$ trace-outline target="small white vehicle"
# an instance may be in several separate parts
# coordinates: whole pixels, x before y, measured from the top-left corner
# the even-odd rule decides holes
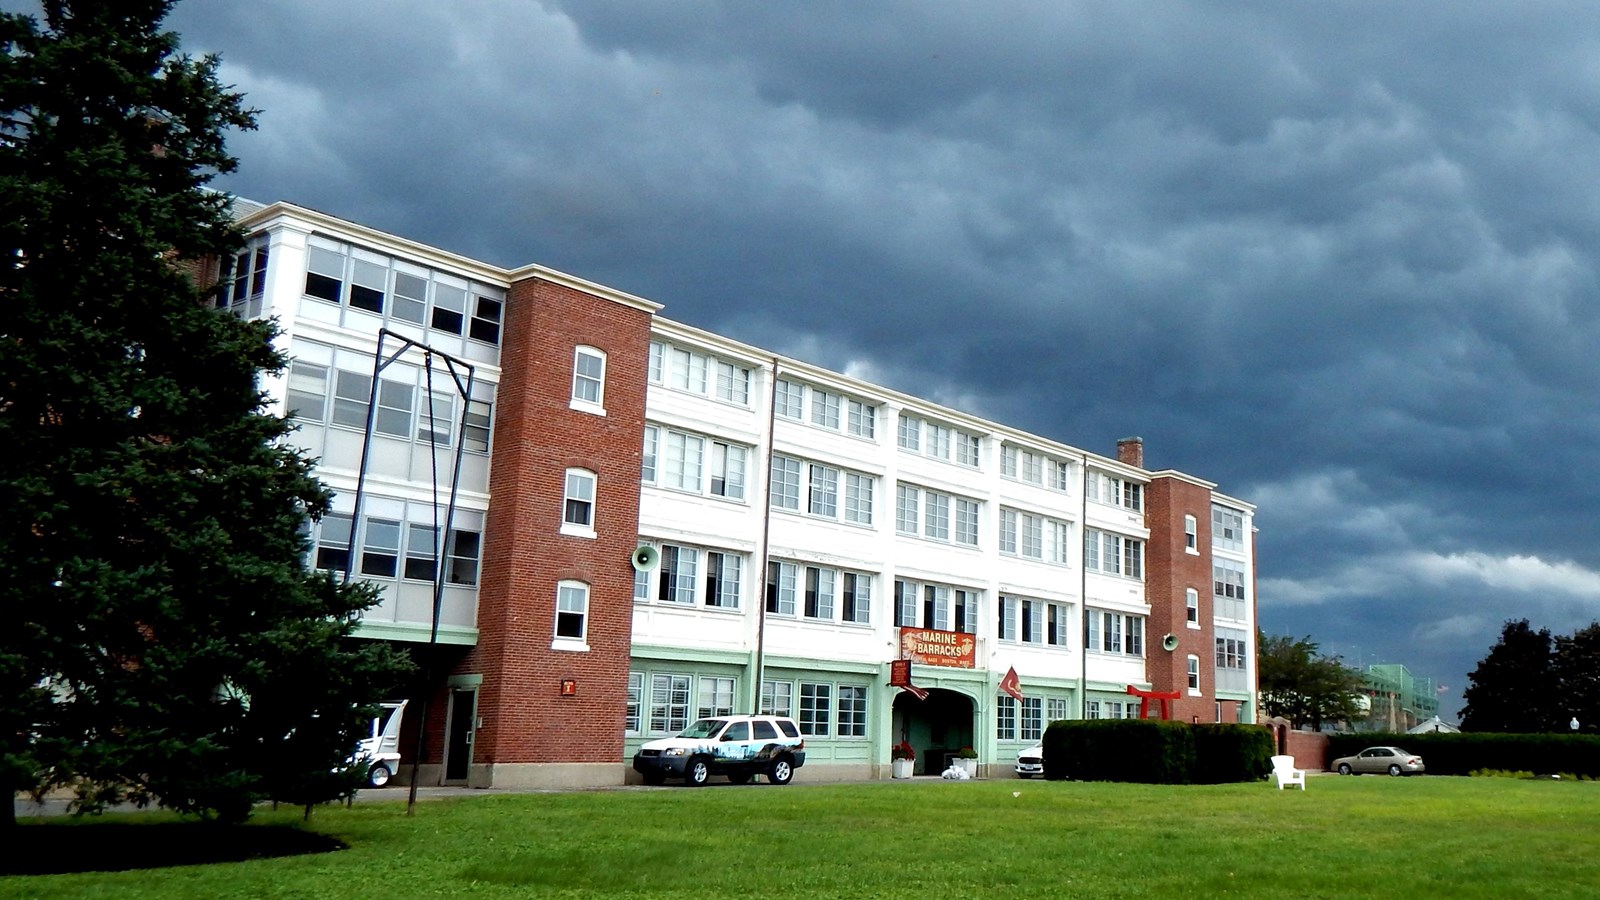
[[[387,786],[398,767],[401,756],[399,749],[399,737],[407,700],[381,703],[381,713],[372,719],[370,736],[360,740],[351,759],[368,764],[368,784],[375,789]]]
[[[639,772],[646,784],[657,785],[667,778],[682,778],[687,786],[703,786],[712,775],[724,775],[734,784],[748,783],[757,774],[765,775],[771,783],[784,786],[792,780],[794,769],[803,766],[805,759],[804,741],[796,723],[789,717],[734,715],[698,720],[676,736],[646,742],[633,759],[633,768]]]
[[[1019,751],[1015,768],[1015,772],[1020,778],[1027,779],[1043,775],[1043,748],[1042,743]]]

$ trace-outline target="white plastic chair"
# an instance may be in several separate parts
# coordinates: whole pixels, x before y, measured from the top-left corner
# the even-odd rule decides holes
[[[1273,769],[1272,776],[1280,791],[1287,785],[1296,785],[1303,791],[1305,787],[1306,771],[1294,767],[1294,757],[1287,755],[1276,755],[1271,757]]]

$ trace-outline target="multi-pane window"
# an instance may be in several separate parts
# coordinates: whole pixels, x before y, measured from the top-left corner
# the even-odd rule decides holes
[[[1142,498],[1143,485],[1135,481],[1118,478],[1104,472],[1092,470],[1087,473],[1087,499],[1097,502],[1125,508],[1134,511],[1141,511],[1143,507]]]
[[[259,308],[251,309],[250,301],[263,295],[269,252],[269,246],[263,242],[255,242],[231,259],[224,259],[219,281],[218,306],[231,308],[242,315],[249,316],[259,313]]]
[[[351,515],[329,512],[324,514],[318,523],[315,559],[315,568],[342,572],[349,566],[351,541],[353,523]]]
[[[779,378],[776,383],[775,394],[775,414],[780,417],[795,420],[801,420],[803,413],[804,386],[795,382]]]
[[[798,510],[800,506],[800,487],[802,468],[801,460],[774,455],[771,459],[771,484],[769,490],[769,498],[772,508]]]
[[[657,571],[659,579],[657,598],[661,602],[691,605],[695,603],[699,551],[693,548],[664,544],[660,548],[660,561]]]
[[[828,518],[837,518],[838,508],[838,491],[839,469],[813,463],[808,465],[809,475],[808,510],[809,514]]]
[[[687,727],[689,718],[690,679],[689,675],[655,674],[651,680],[649,728],[652,734],[676,734]]]
[[[860,624],[870,624],[871,616],[872,576],[864,573],[844,572],[842,576],[841,607],[841,617],[844,622]]]
[[[956,496],[954,500],[955,526],[955,543],[971,546],[976,546],[978,542],[979,514],[979,506],[976,501]]]
[[[777,615],[790,616],[802,615],[808,619],[870,625],[872,581],[869,574],[772,560],[768,565],[765,600],[767,612]]]
[[[896,530],[900,533],[935,540],[950,541],[967,546],[977,546],[977,526],[979,505],[978,501],[939,492],[903,483],[898,483],[896,497]],[[957,514],[957,527],[952,536],[951,523],[951,508],[954,503]]]
[[[999,600],[998,635],[1001,640],[1066,648],[1069,641],[1069,608],[1067,604],[1003,595]]]
[[[1001,694],[996,697],[997,727],[996,736],[998,740],[1007,741],[1017,739],[1017,724],[1018,704],[1014,697],[1006,694]]]
[[[1104,653],[1143,656],[1144,616],[1089,610],[1087,614],[1086,643],[1089,650]]]
[[[1000,515],[1000,527],[999,544],[1002,553],[1040,560],[1065,566],[1069,561],[1070,524],[1036,515],[1009,509],[1002,509]]]
[[[748,406],[750,386],[752,374],[750,369],[725,362],[717,362],[716,398],[725,402],[740,406]]]
[[[759,714],[787,717],[793,717],[793,683],[785,681],[764,681],[761,688]]]
[[[837,572],[830,568],[807,566],[805,570],[805,588],[803,612],[806,618],[830,621],[834,620],[834,597]]]
[[[745,476],[748,451],[746,447],[713,440],[710,474],[710,495],[742,500],[744,496]]]
[[[630,672],[628,676],[624,727],[627,734],[637,734],[641,728],[641,707],[643,695],[643,673]]]
[[[1198,625],[1200,620],[1199,607],[1199,592],[1193,588],[1188,588],[1185,595],[1186,605],[1186,622],[1192,625]]]
[[[647,375],[651,383],[741,406],[748,406],[752,373],[751,369],[729,361],[719,360],[701,353],[659,342],[652,342],[650,346]]]
[[[705,439],[699,436],[665,429],[661,437],[661,484],[665,487],[697,493],[701,492]]]
[[[808,463],[791,457],[776,455],[772,458],[769,500],[774,508],[800,511],[802,495],[805,501],[804,510],[810,515],[836,520],[840,518],[840,485],[842,480],[844,490],[843,515],[844,521],[870,525],[872,520],[873,477],[816,463]]]
[[[926,584],[899,579],[895,583],[895,625],[899,627],[919,627],[976,634],[981,594],[974,590],[939,584]]]
[[[1061,721],[1067,718],[1067,701],[1062,698],[1047,698],[1047,722]]]
[[[1247,673],[1248,633],[1243,630],[1218,627],[1215,631],[1215,688],[1219,691],[1250,691]]]
[[[1195,516],[1191,515],[1184,515],[1185,549],[1187,553],[1198,553],[1198,541],[1197,520]]]
[[[459,336],[465,331],[472,339],[495,345],[499,344],[504,291],[366,250],[314,236],[309,241],[303,294],[307,297],[412,325],[426,325],[434,330]],[[470,326],[467,317],[470,297]]]
[[[1216,559],[1213,563],[1214,585],[1214,615],[1219,618],[1245,620],[1247,616],[1245,569],[1242,564],[1229,560]]]
[[[936,423],[902,412],[899,417],[897,428],[897,443],[900,449],[933,458],[956,462],[970,467],[978,467],[980,459],[981,438],[946,425]]]
[[[371,409],[373,436],[405,440],[435,447],[452,447],[458,397],[452,390],[443,390],[440,378],[434,377],[435,390],[429,391],[427,370],[403,363],[390,363],[379,380],[375,408],[370,406],[373,384],[371,373],[327,365],[339,351],[311,342],[296,342],[291,351],[325,359],[323,363],[297,358],[291,363],[286,388],[286,408],[302,426],[329,425],[365,431]],[[491,403],[487,399],[468,402],[462,434],[462,449],[483,452],[488,450]],[[493,392],[492,384],[473,390]]]
[[[730,677],[715,677],[701,675],[698,680],[699,686],[696,718],[706,718],[732,715],[734,703],[734,679]]]
[[[362,575],[383,578],[392,578],[397,575],[400,543],[401,522],[373,517],[368,517],[365,523],[363,544],[359,570]]]
[[[845,483],[844,521],[870,526],[873,521],[873,504],[875,479],[871,476],[853,472],[845,472]]]
[[[692,493],[702,493],[739,500],[744,499],[749,447],[709,440],[701,436],[648,424],[644,429],[641,474],[641,482]]]
[[[839,430],[841,426],[841,408],[842,398],[838,395],[812,387],[810,392],[811,400],[811,420],[812,424],[831,430]]]
[[[1142,557],[1143,541],[1091,528],[1085,530],[1085,542],[1084,553],[1086,570],[1134,578],[1143,578]]]
[[[848,433],[860,437],[871,439],[875,437],[876,415],[876,407],[854,399],[847,399],[847,427]]]
[[[797,719],[802,735],[827,736],[830,731],[832,685],[824,683],[800,682],[798,715]]]
[[[558,584],[555,629],[555,637],[583,641],[586,637],[586,625],[589,597],[589,586],[583,582],[573,581],[563,581]]]
[[[576,527],[581,530],[592,530],[594,526],[593,516],[595,500],[596,478],[595,473],[582,469],[567,469],[565,477],[565,491],[563,524]]]
[[[1041,738],[1043,730],[1043,698],[1025,696],[1021,702],[1020,738],[1025,741],[1036,741]]]
[[[433,582],[436,576],[439,551],[436,540],[437,532],[436,528],[409,522],[406,532],[405,556],[402,567],[402,576],[409,580]]]
[[[369,579],[399,579],[411,581],[433,582],[435,578],[436,531],[431,524],[406,520],[407,515],[419,519],[432,517],[432,507],[387,501],[397,516],[363,516],[358,540],[360,551],[354,570]],[[446,585],[476,586],[479,562],[481,514],[457,511],[456,521],[471,527],[451,528],[451,541],[444,549],[444,581]],[[351,563],[352,548],[357,545],[352,535],[353,523],[350,514],[329,512],[318,523],[313,557],[315,568],[342,571]]]
[[[796,612],[797,583],[799,567],[791,563],[769,561],[765,589],[765,600],[767,612],[779,615],[794,616]]]
[[[286,408],[290,416],[319,424],[323,421],[327,397],[329,367],[295,359],[290,365],[286,388]]]
[[[604,352],[592,347],[579,346],[575,352],[572,401],[577,404],[583,404],[597,408],[603,405],[606,356]]]
[[[1187,686],[1190,693],[1196,694],[1200,694],[1200,662],[1198,657],[1193,655],[1188,655],[1186,660],[1187,668]]]
[[[865,738],[867,734],[867,690],[864,686],[839,684],[837,690],[836,736]]]
[[[704,601],[705,605],[722,608],[737,609],[740,604],[742,572],[742,557],[736,554],[717,551],[708,551],[706,555],[706,571]]]
[[[1055,460],[1043,455],[1006,443],[1001,450],[1001,473],[1003,477],[1062,491],[1067,490],[1067,463]]]
[[[660,563],[654,572],[634,571],[634,599],[639,602],[655,601],[685,606],[702,605],[715,608],[738,609],[741,603],[744,557],[735,553],[662,543],[658,547]],[[651,590],[653,578],[655,590]]]
[[[1243,514],[1239,511],[1214,505],[1212,511],[1213,546],[1218,549],[1243,552],[1244,547],[1243,524]]]

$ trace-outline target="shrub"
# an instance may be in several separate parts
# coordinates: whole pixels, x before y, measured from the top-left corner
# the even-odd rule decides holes
[[[1255,781],[1265,777],[1271,770],[1271,757],[1276,752],[1271,731],[1260,726],[1239,724],[1201,724],[1192,726],[1195,748],[1195,765],[1191,781],[1200,784],[1218,784]]]
[[[1194,766],[1195,743],[1190,724],[1178,722],[1149,720],[1088,720],[1053,722],[1045,734],[1044,773],[1047,779],[1071,778],[1076,780],[1174,784],[1191,783]]]
[[[1600,737],[1589,735],[1551,734],[1431,733],[1426,734],[1339,733],[1329,735],[1328,760],[1354,755],[1369,746],[1394,745],[1423,757],[1428,774],[1467,775],[1485,771],[1530,772],[1538,775],[1561,774],[1565,777],[1600,778]]]

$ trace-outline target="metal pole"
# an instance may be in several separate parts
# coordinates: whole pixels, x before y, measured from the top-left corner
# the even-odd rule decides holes
[[[775,356],[772,360],[772,375],[769,393],[769,418],[767,431],[764,488],[769,495],[763,503],[760,566],[757,576],[760,587],[758,591],[758,628],[755,654],[751,704],[751,714],[760,714],[760,698],[764,673],[764,639],[766,619],[766,583],[769,561],[769,546],[771,511],[771,485],[773,466],[773,453],[775,441],[776,400],[779,366],[779,359]]]

